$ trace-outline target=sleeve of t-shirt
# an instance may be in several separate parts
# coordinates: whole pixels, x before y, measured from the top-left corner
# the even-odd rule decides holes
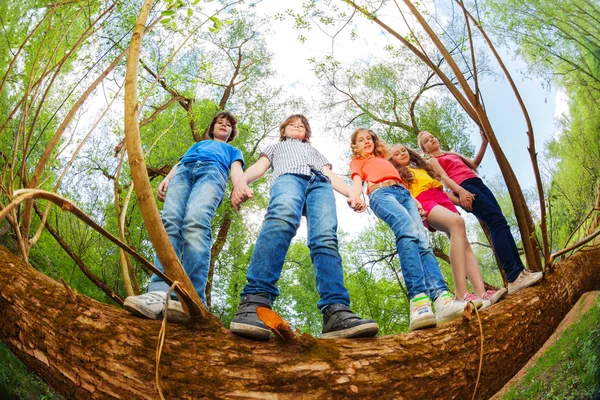
[[[262,150],[261,155],[262,156],[266,156],[271,164],[272,166],[273,164],[273,158],[275,147],[277,145],[269,145]]]
[[[331,168],[332,170],[332,165],[317,149],[313,148],[313,150],[317,159],[319,162],[320,166],[328,166],[330,170]]]
[[[358,160],[355,159],[350,162],[351,178],[352,180],[356,174],[357,175],[363,180],[365,180],[365,177],[363,173],[362,169]]]
[[[230,156],[230,165],[237,161],[241,161],[242,167],[243,169],[245,165],[242,152],[238,149],[234,147],[231,147]]]

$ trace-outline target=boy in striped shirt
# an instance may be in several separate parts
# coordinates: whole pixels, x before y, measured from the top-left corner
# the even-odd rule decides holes
[[[317,306],[323,314],[322,338],[372,337],[378,333],[378,326],[375,321],[362,319],[351,311],[348,291],[344,285],[341,259],[338,249],[336,207],[332,188],[348,198],[349,188],[344,181],[331,171],[331,165],[321,153],[309,144],[311,132],[309,123],[305,116],[297,114],[287,118],[280,126],[280,142],[265,148],[259,159],[234,185],[231,204],[238,210],[241,203],[252,197],[253,192],[248,186],[266,173],[270,167],[273,171],[271,178],[271,196],[266,216],[260,231],[247,273],[247,282],[241,294],[241,301],[237,312],[230,326],[231,332],[254,339],[269,340],[270,331],[257,316],[255,309],[259,306],[270,308],[280,291],[275,285],[280,276],[289,246],[299,227],[302,215],[306,215],[308,228],[308,245],[315,270],[317,286],[320,296]],[[348,203],[357,213],[367,209],[361,198]]]

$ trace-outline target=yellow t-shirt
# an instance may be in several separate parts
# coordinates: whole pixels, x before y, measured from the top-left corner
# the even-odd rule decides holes
[[[411,195],[416,198],[420,194],[425,191],[432,188],[443,188],[443,184],[440,182],[430,177],[426,170],[422,169],[408,168],[414,174],[415,181],[409,188]]]

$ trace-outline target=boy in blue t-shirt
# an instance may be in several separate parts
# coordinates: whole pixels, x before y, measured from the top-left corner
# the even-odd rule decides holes
[[[224,196],[227,185],[228,174],[230,169],[232,182],[236,182],[243,174],[243,157],[241,151],[228,143],[238,135],[237,120],[233,114],[225,111],[215,115],[207,130],[210,140],[204,140],[194,144],[158,186],[158,198],[165,202],[162,213],[162,221],[174,249],[191,281],[203,302],[206,303],[205,288],[207,282],[211,251],[211,221]],[[156,275],[152,275],[146,294],[127,297],[123,307],[135,315],[160,320],[169,286]],[[172,322],[182,322],[186,317],[180,302],[171,300],[168,305],[167,319]],[[154,264],[162,271],[163,269],[157,257]]]

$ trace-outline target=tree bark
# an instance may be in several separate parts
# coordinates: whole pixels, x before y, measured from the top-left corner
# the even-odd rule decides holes
[[[160,375],[165,397],[181,399],[201,398],[326,399],[354,398],[409,399],[425,398],[432,399],[471,398],[476,384],[479,361],[480,336],[477,317],[462,319],[438,328],[370,339],[322,340],[303,335],[294,346],[274,339],[268,342],[256,342],[240,338],[213,324],[199,325],[167,325],[166,338],[161,360]],[[161,322],[139,319],[114,306],[103,304],[77,294],[38,272],[5,249],[0,249],[0,338],[21,360],[59,393],[70,399],[157,399],[158,395],[154,379],[156,342]],[[484,338],[484,360],[476,398],[486,399],[500,389],[543,344],[583,292],[600,289],[600,248],[586,252],[582,251],[561,263],[541,284],[511,296],[480,314]]]

